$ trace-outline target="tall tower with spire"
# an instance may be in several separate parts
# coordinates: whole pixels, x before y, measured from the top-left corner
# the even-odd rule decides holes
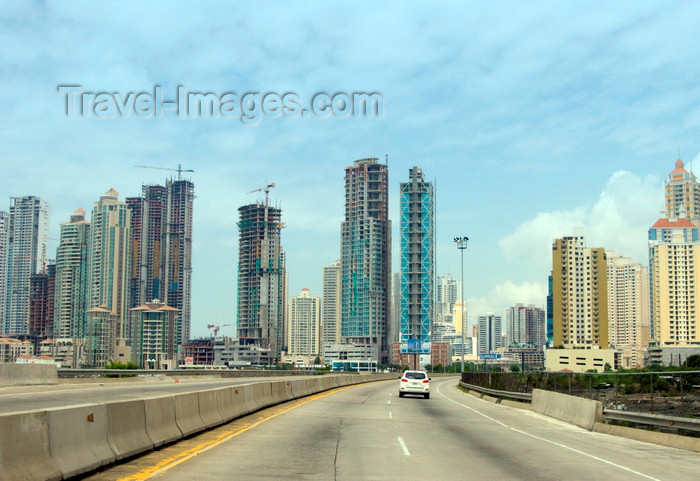
[[[666,218],[686,218],[691,219],[700,217],[700,186],[693,172],[689,172],[685,169],[683,161],[680,158],[676,161],[674,170],[672,170],[664,184],[665,192],[665,214]]]

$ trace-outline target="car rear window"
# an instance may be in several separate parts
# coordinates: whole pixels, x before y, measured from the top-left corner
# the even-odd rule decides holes
[[[426,377],[425,373],[421,372],[407,372],[404,376],[408,379],[425,379]]]

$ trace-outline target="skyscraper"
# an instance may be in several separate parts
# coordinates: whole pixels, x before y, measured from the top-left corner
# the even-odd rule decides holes
[[[126,203],[118,200],[118,193],[113,189],[109,189],[94,205],[91,218],[91,229],[89,253],[89,285],[87,303],[88,309],[99,308],[109,311],[116,320],[117,337],[128,337],[129,280],[130,230],[130,212]]]
[[[167,180],[165,186],[157,185],[143,185],[141,197],[128,198],[127,203],[131,212],[131,236],[132,254],[130,279],[131,307],[143,305],[157,298],[176,311],[176,344],[180,346],[187,342],[190,336],[191,310],[192,234],[193,216],[194,184],[188,180]]]
[[[0,211],[0,334],[4,334],[4,329],[6,317],[6,297],[7,291],[6,289],[8,273],[8,253],[9,231],[9,214],[4,211]]]
[[[281,220],[281,209],[269,206],[266,198],[265,204],[258,203],[239,207],[239,234],[238,295],[237,324],[240,345],[254,345],[269,351],[267,362],[273,363],[278,360],[282,346],[283,292],[285,268],[281,243],[281,230],[285,224]]]
[[[650,305],[648,268],[637,262],[611,251],[606,251],[607,258],[609,335],[609,344],[617,349],[636,349],[641,351],[644,346],[644,332],[649,329],[650,324],[649,303]]]
[[[664,184],[665,194],[665,202],[666,218],[687,218],[691,219],[700,217],[700,187],[694,174],[685,170],[683,161],[680,158],[676,161],[674,170],[671,171]]]
[[[391,223],[388,217],[388,166],[378,163],[377,157],[355,160],[353,165],[345,168],[345,213],[341,228],[341,281],[342,289],[341,312],[342,319],[341,335],[343,343],[360,345],[374,349],[376,362],[388,361],[387,328],[389,312],[389,281],[391,261],[390,243]]]
[[[487,313],[478,317],[478,354],[485,354],[490,353],[501,347],[502,341],[502,325],[501,327],[502,320],[501,316],[497,316],[492,313]]]
[[[555,347],[561,346],[570,347],[589,345],[596,345],[603,349],[607,349],[609,345],[608,334],[608,312],[607,264],[604,248],[586,248],[582,230],[578,230],[574,235],[556,239],[553,244],[552,251],[553,267],[552,272],[553,316],[553,343]]]
[[[308,356],[320,354],[320,307],[321,301],[319,297],[310,294],[309,289],[301,289],[300,295],[290,297],[289,302],[289,354],[294,355],[301,355]]]
[[[86,337],[87,331],[86,327],[87,315],[88,265],[90,223],[85,220],[85,210],[77,209],[70,217],[69,221],[61,225],[59,245],[57,249],[56,268],[56,287],[54,317],[54,339],[82,338]]]
[[[49,213],[49,203],[33,195],[23,197],[12,197],[9,214],[7,262],[7,272],[5,288],[5,323],[2,332],[6,334],[29,334],[30,286],[30,279],[33,274],[41,273],[45,267],[48,259]]]
[[[432,183],[426,182],[422,170],[414,166],[409,172],[409,182],[400,183],[400,199],[401,221],[400,231],[401,251],[401,282],[400,286],[401,306],[399,342],[405,342],[409,339],[420,339],[429,343],[434,312],[434,195]]]
[[[30,279],[30,288],[31,292],[30,297],[29,334],[34,337],[37,341],[49,338],[53,338],[54,328],[54,312],[56,267],[54,262],[46,265],[41,273],[33,274]]]
[[[700,343],[700,326],[698,322],[698,300],[700,300],[700,242],[698,238],[698,228],[686,218],[659,219],[649,230],[649,259],[650,267],[652,339],[661,346],[686,346]]]
[[[131,360],[143,369],[156,369],[173,368],[176,364],[177,345],[176,338],[176,309],[156,300],[154,300],[143,305],[130,309],[131,347]]]
[[[324,265],[322,271],[322,288],[321,315],[322,329],[321,344],[336,344],[340,343],[341,335],[341,269],[340,260],[338,260],[329,265]]]
[[[452,278],[451,274],[447,274],[438,278],[437,285],[437,297],[436,316],[441,322],[445,322],[446,319],[451,318],[454,305],[458,300],[459,282]]]
[[[507,309],[506,316],[508,341],[508,345],[514,344],[521,345],[531,345],[535,346],[541,350],[546,347],[546,332],[545,311],[532,305],[526,306],[520,303]]]

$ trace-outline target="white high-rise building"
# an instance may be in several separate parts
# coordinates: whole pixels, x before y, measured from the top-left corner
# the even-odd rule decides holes
[[[478,354],[485,354],[490,353],[501,347],[502,341],[501,326],[502,320],[501,316],[497,316],[492,313],[485,313],[487,314],[478,317]]]
[[[645,344],[645,332],[648,341],[648,334],[650,329],[649,298],[649,283],[648,268],[637,262],[611,251],[606,251],[607,262],[608,290],[609,343],[617,349],[631,348],[641,350]]]
[[[320,306],[321,302],[319,297],[310,294],[309,289],[303,288],[299,296],[290,296],[288,305],[289,311],[289,354],[308,356],[320,354]]]
[[[341,267],[340,260],[336,260],[335,262],[329,265],[324,265],[322,269],[322,309],[321,313],[322,331],[322,345],[340,343],[341,331],[341,311],[340,307],[341,297]]]
[[[444,322],[452,316],[454,304],[458,301],[459,291],[459,281],[453,279],[450,274],[447,274],[438,278],[437,287],[437,304],[436,309],[439,322]]]
[[[664,184],[665,194],[665,200],[666,218],[687,218],[691,219],[700,217],[700,187],[694,174],[685,170],[683,161],[680,158],[676,161],[674,170],[670,172]]]
[[[9,216],[7,255],[7,274],[5,278],[5,321],[1,332],[5,334],[29,334],[30,291],[30,280],[31,276],[42,272],[48,259],[49,217],[49,203],[35,196],[11,197]]]
[[[508,347],[514,343],[518,345],[534,345],[540,349],[544,349],[546,342],[546,322],[544,310],[531,305],[527,306],[519,303],[516,306],[508,308],[506,315]]]

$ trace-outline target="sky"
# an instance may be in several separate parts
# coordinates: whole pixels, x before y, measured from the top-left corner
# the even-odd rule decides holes
[[[344,196],[344,168],[359,158],[388,156],[390,181],[390,217],[393,222],[393,271],[398,271],[398,188],[414,164],[436,185],[436,274],[460,275],[460,256],[452,238],[467,235],[470,239],[465,255],[465,295],[470,323],[486,311],[504,315],[507,308],[519,302],[544,307],[553,240],[583,226],[590,247],[604,247],[647,264],[647,229],[658,219],[663,203],[663,182],[680,154],[688,169],[700,152],[700,28],[700,3],[671,1],[572,2],[364,2],[48,2],[5,2],[0,18],[0,210],[9,208],[9,196],[37,195],[51,202],[51,239],[58,239],[61,225],[78,206],[89,212],[102,193],[113,187],[123,198],[140,194],[142,184],[163,184],[171,172],[133,167],[141,165],[195,170],[187,175],[195,184],[193,259],[192,335],[208,336],[207,324],[235,323],[237,268],[237,207],[262,198],[251,191],[272,182],[271,201],[283,209],[283,238],[291,295],[306,287],[320,296],[322,266],[339,258]],[[68,116],[60,85],[79,85],[82,90],[125,98],[161,87],[164,98],[173,99],[179,85],[191,92],[296,94],[305,107],[316,93],[379,93],[383,100],[382,116],[280,116],[247,123],[232,117],[141,116],[132,111],[107,118],[94,114]],[[234,335],[233,327],[224,327],[220,334]]]

